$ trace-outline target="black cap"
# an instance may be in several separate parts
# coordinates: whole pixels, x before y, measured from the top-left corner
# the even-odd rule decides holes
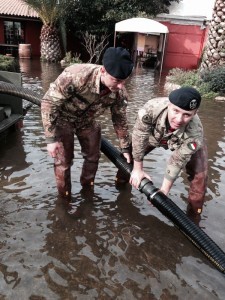
[[[125,49],[121,47],[113,48],[115,47],[109,47],[104,54],[103,59],[103,65],[108,73],[113,77],[116,78],[124,80],[125,79],[130,75],[133,69],[134,65],[130,57],[130,56],[129,52]]]
[[[182,87],[173,91],[169,94],[169,99],[171,103],[175,105],[184,110],[190,111],[196,109],[200,106],[201,100],[201,96],[199,92],[194,88],[190,87]]]

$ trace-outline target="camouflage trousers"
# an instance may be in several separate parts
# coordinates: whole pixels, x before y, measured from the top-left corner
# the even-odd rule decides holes
[[[204,143],[203,147],[193,154],[190,160],[186,165],[186,170],[190,184],[188,200],[194,212],[201,213],[203,204],[205,199],[205,194],[207,189],[208,173],[208,153],[206,144]]]
[[[208,172],[208,153],[206,143],[205,145],[205,141],[204,144],[201,149],[200,149],[194,153],[189,161],[186,165],[186,171],[188,178],[190,182],[188,201],[190,205],[192,210],[196,213],[201,213],[204,202],[206,190],[207,190]],[[150,147],[146,150],[146,154],[152,151],[155,148],[148,146]]]
[[[80,181],[82,186],[89,185],[93,185],[95,176],[98,168],[98,164],[100,156],[101,134],[101,129],[98,124],[94,123],[89,127],[85,129],[75,129],[74,123],[65,122],[61,122],[59,127],[57,125],[56,131],[56,135],[57,139],[60,143],[60,147],[54,161],[54,169],[57,187],[59,195],[69,199],[71,195],[71,166],[73,165],[74,153],[74,136],[76,135],[79,141],[81,148],[81,152],[84,160],[81,174]]]

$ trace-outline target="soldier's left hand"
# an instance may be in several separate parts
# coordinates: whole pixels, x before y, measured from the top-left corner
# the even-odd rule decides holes
[[[127,162],[127,163],[131,163],[132,161],[132,157],[130,153],[123,153],[123,156],[126,158]]]

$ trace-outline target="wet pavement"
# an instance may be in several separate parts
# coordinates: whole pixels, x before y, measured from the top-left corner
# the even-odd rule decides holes
[[[116,187],[114,183],[116,167],[102,154],[96,179],[93,195],[85,195],[81,189],[79,179],[82,162],[79,144],[75,143],[75,159],[72,171],[73,197],[78,201],[80,217],[76,218],[68,214],[65,205],[58,199],[53,172],[53,161],[47,154],[39,107],[33,105],[26,115],[21,129],[14,132],[1,143],[0,154],[0,199],[1,203],[0,234],[0,299],[33,300],[54,299],[124,299],[175,300],[224,299],[225,291],[225,277],[214,266],[172,223],[147,201],[145,196],[128,185],[122,188]],[[204,126],[209,152],[209,183],[204,208],[199,225],[225,252],[225,205],[224,201],[225,189],[225,103],[204,101],[199,114]],[[138,68],[128,82],[127,86],[131,99],[128,109],[130,127],[132,128],[138,109],[151,97],[166,94],[162,83],[154,74],[153,70]],[[23,60],[21,64],[24,87],[43,93],[61,71],[61,67],[53,64],[43,64],[36,60]],[[165,164],[170,152],[157,148],[152,154],[146,157],[144,164],[147,171],[152,175],[155,186],[160,187],[163,176]],[[187,205],[188,180],[183,172],[172,189],[169,197],[185,212]],[[100,117],[103,135],[115,145],[118,145],[108,114]]]

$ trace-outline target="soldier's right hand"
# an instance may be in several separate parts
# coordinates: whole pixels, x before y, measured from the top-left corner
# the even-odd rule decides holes
[[[47,150],[49,154],[52,158],[55,158],[58,152],[60,147],[60,143],[58,142],[53,142],[55,143],[51,143],[47,144]]]

